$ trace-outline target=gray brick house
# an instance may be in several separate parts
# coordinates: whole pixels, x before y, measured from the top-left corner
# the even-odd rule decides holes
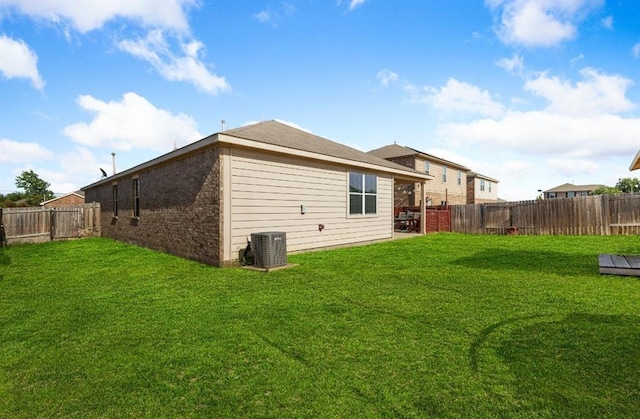
[[[251,233],[283,230],[287,235],[287,251],[292,252],[392,239],[394,232],[393,212],[394,186],[405,183],[423,187],[433,176],[394,163],[275,121],[267,121],[214,134],[194,143],[84,187],[85,202],[100,202],[102,209],[102,234],[107,237],[166,252],[215,266],[225,266],[237,263],[240,250],[244,248]]]

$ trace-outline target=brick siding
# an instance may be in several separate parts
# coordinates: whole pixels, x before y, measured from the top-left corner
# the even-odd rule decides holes
[[[222,266],[220,223],[221,212],[220,187],[220,148],[212,147],[176,160],[147,168],[139,172],[120,177],[116,176],[113,181],[85,190],[85,202],[100,202],[102,209],[102,235],[133,244],[165,252],[215,266]],[[132,180],[137,177],[139,180],[140,216],[134,219],[133,214]],[[118,218],[113,216],[113,184],[118,186]]]

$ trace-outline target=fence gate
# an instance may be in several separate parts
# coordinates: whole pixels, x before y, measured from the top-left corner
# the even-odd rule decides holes
[[[48,208],[39,207],[17,208],[8,208],[0,209],[0,223],[2,227],[0,231],[0,244],[36,243],[54,240],[76,238],[83,236],[100,236],[100,205],[91,203],[77,206]]]
[[[50,221],[51,233],[51,240],[73,238],[77,238],[82,227],[83,221],[83,207],[61,207],[50,211],[51,223]]]
[[[451,212],[449,208],[445,208],[431,209],[427,208],[426,211],[426,233],[441,232],[447,232],[451,231]]]

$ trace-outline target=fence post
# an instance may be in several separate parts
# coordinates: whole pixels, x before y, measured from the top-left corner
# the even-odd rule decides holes
[[[3,220],[3,208],[0,207],[0,247],[4,247],[6,244],[6,238]]]
[[[54,232],[55,225],[54,227],[55,221],[55,216],[54,212],[55,210],[56,209],[52,208],[50,210],[50,240],[52,241],[54,240],[55,230]]]
[[[604,230],[603,235],[611,235],[611,228],[610,226],[611,222],[610,203],[611,197],[607,194],[601,194],[601,206],[603,225]]]

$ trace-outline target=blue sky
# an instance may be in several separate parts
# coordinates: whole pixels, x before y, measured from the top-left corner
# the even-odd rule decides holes
[[[23,170],[35,170],[57,194],[71,192],[100,179],[100,167],[111,173],[114,152],[118,172],[221,130],[223,119],[227,129],[262,120],[276,119],[364,151],[396,142],[464,165],[477,172],[498,179],[498,197],[509,200],[535,199],[538,189],[548,189],[564,183],[614,185],[619,178],[640,175],[627,169],[640,144],[640,17],[635,0],[522,0],[396,1],[370,0],[335,1],[87,0],[0,0],[0,194],[16,190],[15,179]]]

